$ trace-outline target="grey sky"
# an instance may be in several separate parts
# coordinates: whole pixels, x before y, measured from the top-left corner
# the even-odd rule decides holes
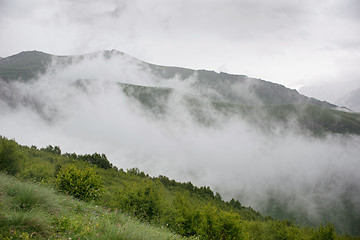
[[[13,0],[0,0],[0,56],[4,57],[26,50],[38,50],[61,55],[88,53],[105,49],[117,49],[146,61],[163,65],[173,65],[198,69],[205,69],[242,74],[275,82],[294,88],[305,85],[321,85],[328,82],[347,81],[360,81],[360,1],[352,0],[287,1],[283,0],[272,1],[260,0],[226,0],[222,1],[206,0],[142,0],[106,0],[102,1],[88,0],[35,0],[31,1]]]

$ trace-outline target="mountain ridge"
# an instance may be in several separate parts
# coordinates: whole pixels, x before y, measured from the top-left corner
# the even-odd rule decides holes
[[[84,55],[62,56],[57,56],[37,51],[24,51],[18,54],[0,60],[0,77],[5,81],[0,81],[0,100],[13,107],[21,106],[30,107],[44,119],[51,122],[57,110],[51,110],[35,96],[24,95],[19,87],[14,87],[12,83],[17,82],[26,83],[30,80],[34,81],[41,80],[42,76],[53,78],[53,75],[46,76],[49,72],[64,71],[68,68],[79,65],[92,63],[92,69],[83,69],[86,73],[82,75],[76,70],[72,70],[72,82],[70,88],[78,88],[78,90],[86,92],[93,79],[102,78],[94,68],[102,68],[107,69],[103,74],[113,71],[109,80],[121,87],[126,96],[131,98],[138,102],[156,118],[163,118],[172,113],[169,108],[177,108],[176,104],[169,106],[169,97],[177,94],[183,99],[179,103],[185,107],[194,121],[206,126],[214,126],[223,122],[230,118],[235,118],[244,120],[258,128],[270,132],[280,126],[286,131],[291,129],[310,130],[311,134],[322,135],[327,132],[353,134],[360,135],[360,118],[358,114],[346,112],[333,104],[300,94],[295,90],[279,84],[246,76],[206,70],[198,70],[176,67],[169,67],[151,64],[138,59],[116,50],[105,50]],[[177,89],[176,82],[186,85],[187,92]],[[127,79],[128,75],[136,81]],[[118,78],[119,74],[126,77]],[[143,79],[139,83],[138,79]]]
[[[201,69],[197,70],[172,66],[165,66],[148,63],[116,50],[104,50],[96,52],[82,55],[59,56],[37,51],[24,51],[0,60],[0,77],[6,81],[17,80],[21,80],[26,81],[37,76],[39,74],[43,74],[53,58],[57,60],[70,62],[74,59],[81,59],[88,56],[92,57],[101,54],[107,58],[111,58],[117,55],[126,56],[140,63],[148,66],[154,75],[168,79],[178,76],[182,79],[186,79],[196,75],[198,79],[197,87],[202,88],[204,87],[218,90],[221,96],[231,103],[238,103],[242,100],[237,93],[229,93],[229,89],[240,82],[248,84],[251,84],[250,89],[258,98],[263,99],[262,103],[280,104],[285,102],[287,103],[306,102],[314,105],[323,106],[329,108],[336,108],[336,105],[300,94],[297,90],[288,88],[283,85],[256,78],[252,78],[245,75],[231,74],[223,72],[217,73],[214,71]],[[281,96],[284,99],[279,100]]]

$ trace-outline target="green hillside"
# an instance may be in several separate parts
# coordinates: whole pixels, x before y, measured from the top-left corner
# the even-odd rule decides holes
[[[175,77],[179,77],[182,81],[192,77],[196,77],[196,81],[192,87],[199,89],[209,89],[216,92],[216,96],[203,93],[203,95],[212,99],[210,100],[229,102],[229,103],[252,104],[256,103],[242,95],[246,92],[259,99],[262,104],[281,104],[304,103],[332,108],[336,106],[327,102],[304,96],[300,94],[295,90],[290,89],[278,84],[273,83],[259,79],[251,78],[244,75],[234,75],[221,72],[217,73],[213,71],[185,69],[185,68],[161,66],[147,63],[125,55],[132,59],[144,68],[149,68],[152,74],[166,80],[170,80]],[[56,56],[36,51],[23,52],[0,60],[0,78],[7,80],[14,80],[21,79],[26,81],[45,71],[47,66],[53,61],[57,64],[70,64],[81,61],[85,58],[93,58],[99,55],[107,59],[114,57],[125,56],[124,54],[118,51],[113,50],[111,51],[104,51],[87,55],[75,56]]]
[[[47,66],[51,61],[52,55],[36,51],[31,52],[22,52],[16,55],[1,59],[0,60],[0,77],[6,80],[13,80],[15,79],[28,80],[37,76],[36,75],[44,72]]]
[[[76,239],[178,239],[180,235],[184,237],[194,237],[200,239],[360,239],[355,237],[337,235],[332,224],[314,228],[297,226],[289,220],[278,221],[261,215],[249,207],[244,207],[238,200],[224,201],[218,193],[213,193],[209,187],[197,187],[190,183],[180,183],[163,176],[151,177],[137,169],[122,170],[112,166],[104,154],[89,154],[81,155],[66,153],[62,154],[60,148],[50,146],[40,149],[18,145],[15,141],[1,137],[0,142],[0,170],[13,176],[0,173],[0,237],[4,239]]]
[[[236,75],[203,70],[195,70],[176,67],[170,67],[154,65],[126,56],[131,59],[143,69],[147,69],[154,76],[164,82],[171,81],[176,78],[183,82],[190,78],[194,79],[188,87],[192,90],[191,94],[174,88],[142,86],[117,82],[127,96],[141,103],[145,110],[149,111],[157,117],[166,117],[168,112],[174,107],[168,103],[173,95],[180,95],[186,107],[195,121],[205,125],[213,125],[219,123],[219,118],[243,119],[254,125],[268,131],[280,126],[285,131],[296,128],[301,132],[309,132],[315,135],[322,135],[330,133],[360,134],[360,117],[358,113],[339,111],[335,105],[299,94],[296,90],[289,89],[281,85],[241,75]],[[36,51],[23,52],[0,60],[0,77],[10,83],[19,80],[25,82],[45,72],[50,63],[63,67],[78,63],[87,58],[92,59],[101,56],[105,59],[120,58],[126,55],[114,50],[78,56],[56,56]],[[12,87],[4,87],[4,90],[0,90],[0,100],[13,107],[21,104],[40,107],[39,103],[27,103],[31,98],[25,96],[23,100],[6,91]],[[80,84],[73,85],[84,91],[86,87]],[[35,110],[41,112],[40,108]]]
[[[184,239],[166,229],[149,225],[138,220],[124,213],[117,211],[113,211],[93,203],[87,203],[62,194],[43,184],[30,182],[24,182],[4,174],[0,172],[0,238],[3,239],[140,239]]]
[[[321,136],[327,133],[352,134],[360,135],[360,113],[346,112],[307,102],[290,104],[268,104],[254,105],[217,101],[213,100],[209,102],[208,99],[189,94],[183,95],[184,101],[187,107],[196,121],[203,124],[216,124],[216,118],[220,117],[244,119],[249,123],[266,131],[271,131],[271,129],[281,126],[284,131],[296,128],[300,131],[307,131],[312,134],[317,136]],[[166,104],[173,93],[177,93],[175,89],[150,87],[118,83],[126,95],[138,101],[142,106],[156,116],[165,116],[170,107]],[[208,114],[208,108],[214,111],[213,114]]]

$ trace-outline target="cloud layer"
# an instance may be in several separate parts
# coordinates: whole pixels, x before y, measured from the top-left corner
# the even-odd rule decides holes
[[[197,77],[183,82],[178,79],[163,80],[153,75],[137,61],[132,60],[123,55],[118,55],[110,59],[104,58],[102,54],[90,56],[73,65],[59,67],[55,64],[50,67],[47,73],[28,83],[15,82],[9,85],[2,81],[0,104],[0,134],[10,138],[14,138],[22,144],[33,145],[43,147],[49,144],[59,145],[64,152],[89,153],[98,152],[105,153],[113,164],[123,169],[137,167],[152,175],[165,175],[180,181],[190,181],[198,185],[209,185],[227,198],[236,197],[244,204],[266,213],[270,213],[268,204],[270,199],[275,198],[287,210],[316,223],[325,219],[335,221],[338,227],[344,231],[351,231],[342,214],[350,203],[354,216],[359,217],[360,181],[359,169],[360,137],[330,135],[321,139],[313,138],[290,131],[279,134],[266,134],[241,119],[226,119],[213,115],[221,124],[214,127],[203,126],[194,121],[188,108],[184,105],[181,95],[172,94],[166,103],[170,109],[168,117],[158,119],[149,114],[138,102],[126,97],[117,82],[162,87],[170,87],[191,92],[195,89],[188,89],[188,81],[195,81]],[[207,114],[214,114],[210,106]]]

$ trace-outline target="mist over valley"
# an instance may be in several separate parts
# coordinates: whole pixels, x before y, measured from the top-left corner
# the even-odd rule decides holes
[[[197,186],[209,186],[227,200],[234,198],[262,213],[280,219],[290,219],[300,224],[310,225],[332,222],[338,231],[344,233],[359,234],[360,225],[360,147],[360,114],[342,110],[334,104],[303,95],[282,85],[246,76],[211,71],[159,66],[142,61],[115,50],[75,56],[56,56],[36,51],[23,52],[0,60],[0,135],[13,138],[21,144],[42,147],[49,145],[60,146],[63,152],[89,153],[98,152],[105,153],[112,164],[123,169],[136,167],[153,176],[163,175],[184,182],[190,181]]]

